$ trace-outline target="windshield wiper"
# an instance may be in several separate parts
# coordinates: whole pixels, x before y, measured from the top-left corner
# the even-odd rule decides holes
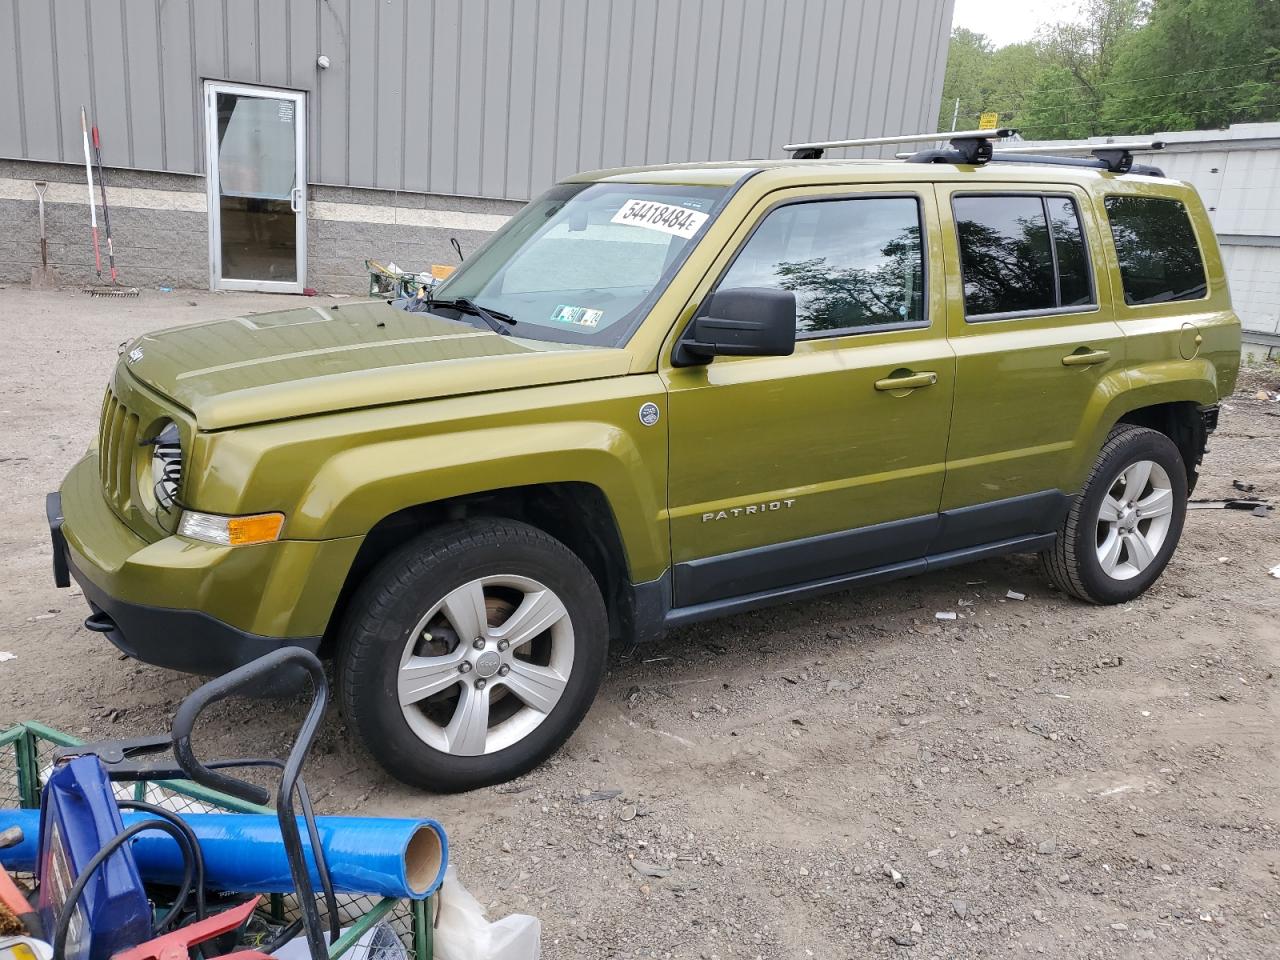
[[[501,335],[510,335],[507,326],[513,326],[518,322],[512,317],[503,313],[491,311],[466,297],[461,297],[453,300],[429,300],[429,307],[437,307],[452,308],[464,313],[478,317],[495,332]]]

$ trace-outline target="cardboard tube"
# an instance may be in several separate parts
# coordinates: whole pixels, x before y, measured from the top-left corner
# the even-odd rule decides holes
[[[315,819],[335,892],[420,899],[432,894],[442,882],[448,854],[447,837],[440,823],[432,820],[322,816]],[[206,886],[221,891],[243,893],[293,893],[293,885],[277,818],[270,814],[194,813],[182,816],[196,834],[205,863]],[[157,831],[141,834],[131,846],[143,881],[175,884],[181,881],[183,870],[182,850],[170,836]],[[0,830],[15,824],[24,830],[24,842],[0,852],[0,862],[12,870],[33,872],[39,849],[39,810],[0,810]],[[312,859],[305,825],[298,821],[314,887],[319,890],[319,878]],[[122,810],[124,825],[151,818],[150,813]]]

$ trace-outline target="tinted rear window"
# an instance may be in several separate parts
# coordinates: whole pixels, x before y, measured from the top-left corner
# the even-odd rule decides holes
[[[1116,248],[1126,304],[1134,305],[1203,298],[1208,291],[1202,258],[1186,208],[1177,200],[1161,198],[1109,196],[1104,200]]]
[[[1032,195],[1014,196],[956,197],[953,202],[961,254],[966,314],[979,315],[1048,309],[1056,306],[1052,254],[1041,197]]]
[[[966,317],[975,318],[1077,307],[1091,307],[1094,303],[1088,253],[1075,201],[1067,197],[1032,194],[993,194],[978,196],[956,196],[953,201],[963,277]]]
[[[1068,197],[1045,197],[1057,259],[1062,306],[1076,306],[1093,304],[1091,275],[1087,251],[1075,203]]]

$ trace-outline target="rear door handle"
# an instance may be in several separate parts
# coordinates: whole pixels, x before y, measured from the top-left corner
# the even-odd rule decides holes
[[[1081,366],[1098,364],[1108,361],[1111,357],[1110,352],[1105,350],[1094,350],[1081,353],[1073,353],[1063,357],[1061,362],[1065,366]]]
[[[914,374],[884,378],[874,382],[875,389],[879,391],[893,391],[910,389],[929,386],[936,384],[938,378],[936,372],[922,372]]]

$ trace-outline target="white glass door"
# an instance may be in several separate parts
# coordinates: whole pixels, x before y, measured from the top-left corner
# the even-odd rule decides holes
[[[304,288],[306,241],[306,172],[305,93],[226,83],[206,82],[205,93],[211,289],[249,290],[296,293]]]

